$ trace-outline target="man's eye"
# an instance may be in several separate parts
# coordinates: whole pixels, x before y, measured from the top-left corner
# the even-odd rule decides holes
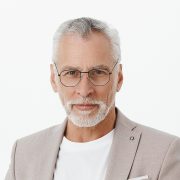
[[[95,75],[99,76],[102,75],[108,75],[108,72],[106,70],[94,69],[93,71],[92,69],[91,75]]]
[[[68,71],[64,71],[63,76],[78,76],[79,75],[79,71],[75,70],[70,70]]]

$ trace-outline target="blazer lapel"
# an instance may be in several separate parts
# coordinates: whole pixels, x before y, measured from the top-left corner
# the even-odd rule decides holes
[[[51,132],[47,138],[47,140],[44,145],[43,148],[44,149],[45,147],[45,152],[43,152],[43,154],[40,159],[37,157],[38,164],[42,167],[40,172],[38,168],[38,170],[35,174],[39,175],[37,179],[49,180],[53,180],[54,172],[56,164],[58,154],[60,145],[63,137],[66,126],[67,121],[65,120],[62,124],[57,126],[58,127],[53,128],[52,132]]]
[[[131,169],[136,153],[140,139],[141,135],[141,132],[136,128],[136,124],[125,117],[120,111],[116,109],[117,113],[117,116],[115,130],[113,141],[110,152],[108,160],[108,167],[106,172],[106,176],[105,180],[125,180],[127,179]]]

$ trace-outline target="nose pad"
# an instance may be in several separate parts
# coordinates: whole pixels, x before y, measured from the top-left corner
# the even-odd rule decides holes
[[[89,77],[88,72],[81,72],[81,78],[80,76],[81,80],[80,81],[84,80],[83,79],[83,78],[89,82],[90,83],[91,83]]]

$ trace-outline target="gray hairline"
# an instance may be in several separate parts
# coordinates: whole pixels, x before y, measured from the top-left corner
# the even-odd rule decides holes
[[[99,32],[103,34],[107,37],[110,42],[112,49],[112,57],[114,61],[114,62],[119,61],[120,63],[121,59],[120,42],[119,35],[117,30],[112,28],[106,24],[107,23],[95,19],[84,17],[82,18],[74,19],[66,21],[59,26],[54,35],[53,40],[53,55],[52,59],[53,63],[56,62],[57,62],[57,57],[56,59],[57,53],[58,45],[60,41],[63,36],[68,34],[69,33],[74,33],[85,39],[86,38],[90,35],[91,32],[96,31],[94,32]]]

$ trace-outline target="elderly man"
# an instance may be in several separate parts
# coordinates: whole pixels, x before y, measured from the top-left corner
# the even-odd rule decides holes
[[[50,66],[51,73],[50,79],[53,90],[58,94],[67,114],[66,120],[61,124],[23,138],[16,141],[12,153],[12,160],[5,180],[125,180],[129,179],[134,180],[180,180],[180,138],[143,126],[132,121],[122,114],[115,105],[115,94],[121,89],[123,78],[120,54],[119,40],[117,31],[111,28],[101,21],[89,18],[80,18],[65,22],[59,27],[54,37],[54,47],[53,62]]]

